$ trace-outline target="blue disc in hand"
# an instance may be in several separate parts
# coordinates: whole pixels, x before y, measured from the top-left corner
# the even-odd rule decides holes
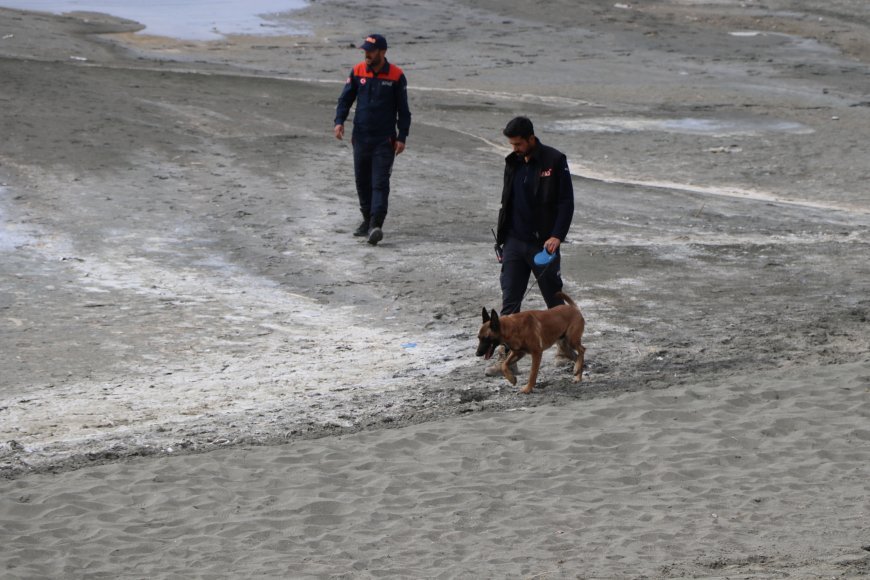
[[[545,249],[535,255],[534,260],[535,264],[539,266],[543,266],[549,264],[553,260],[555,256],[555,252],[551,254]]]

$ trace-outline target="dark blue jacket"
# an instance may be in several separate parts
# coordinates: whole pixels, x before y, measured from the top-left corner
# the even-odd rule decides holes
[[[404,143],[408,136],[411,119],[407,95],[407,82],[401,68],[386,61],[378,74],[371,71],[363,61],[353,68],[339,97],[336,111],[335,124],[342,125],[348,117],[352,104],[356,101],[356,108],[353,124],[353,137],[365,140],[373,140],[392,137]]]
[[[574,214],[574,202],[573,187],[566,156],[554,148],[544,145],[538,140],[528,163],[532,181],[529,188],[532,194],[532,215],[527,216],[527,227],[538,242],[543,243],[550,237],[555,237],[562,241],[566,238]],[[510,231],[513,211],[512,205],[514,192],[514,175],[524,161],[518,157],[516,153],[511,153],[506,160],[501,206],[498,217],[497,240],[500,245],[504,243]]]

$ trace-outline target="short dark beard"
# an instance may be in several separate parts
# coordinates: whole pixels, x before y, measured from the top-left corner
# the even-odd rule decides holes
[[[380,70],[383,66],[386,61],[385,56],[380,56],[377,62],[373,59],[371,63],[368,65],[369,69],[376,72]]]

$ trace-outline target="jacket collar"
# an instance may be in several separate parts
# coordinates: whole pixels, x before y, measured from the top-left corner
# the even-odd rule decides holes
[[[390,65],[385,56],[384,60],[384,64],[382,68],[377,72],[373,71],[367,64],[366,69],[367,71],[375,76],[384,75],[388,75],[390,70]]]
[[[541,149],[543,145],[539,138],[535,135],[536,144],[529,157],[529,163],[537,162]],[[506,156],[506,161],[511,164],[517,164],[521,161],[521,157],[512,152]]]

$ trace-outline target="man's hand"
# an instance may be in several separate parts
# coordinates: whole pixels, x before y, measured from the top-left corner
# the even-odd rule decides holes
[[[555,237],[551,237],[544,243],[544,247],[548,253],[552,254],[556,252],[560,246],[561,242],[559,238]]]
[[[405,143],[400,141],[395,141],[394,144],[394,151],[395,155],[398,155],[402,153],[405,149]]]
[[[335,136],[338,140],[342,140],[344,135],[344,125],[338,124],[334,126],[334,132]]]

